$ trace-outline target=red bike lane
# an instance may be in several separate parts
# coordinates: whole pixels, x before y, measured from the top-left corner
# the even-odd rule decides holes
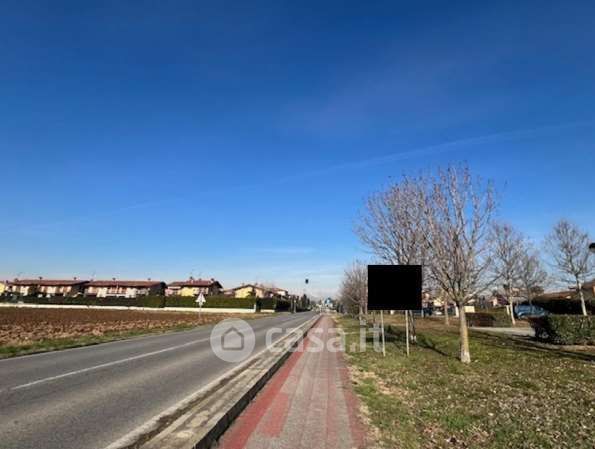
[[[364,428],[358,416],[358,403],[352,388],[343,352],[328,347],[336,345],[339,339],[332,318],[324,315],[311,330],[304,341],[303,347],[295,351],[221,438],[218,447],[226,449],[301,449],[351,449],[364,447]]]

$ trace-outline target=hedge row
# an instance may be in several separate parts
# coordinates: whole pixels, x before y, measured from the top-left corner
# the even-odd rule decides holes
[[[466,313],[467,322],[468,326],[479,327],[511,327],[511,319],[504,309],[498,309],[490,312],[482,312]]]
[[[108,298],[86,297],[82,296],[74,297],[48,297],[27,296],[13,298],[5,297],[0,299],[0,301],[19,302],[44,305],[79,305],[102,306],[148,307],[152,308],[175,307],[198,308],[195,297],[170,296],[140,296],[136,298]],[[290,310],[291,301],[275,298],[262,298],[258,299],[254,297],[242,298],[236,298],[225,296],[207,296],[203,308],[232,308],[253,309],[256,303],[258,310],[274,310],[278,312]],[[299,307],[297,311],[303,311]]]
[[[198,307],[195,297],[168,296],[140,296],[136,298],[113,298],[81,297],[44,297],[30,296],[28,297],[18,297],[11,301],[45,305],[81,305],[104,306],[130,306],[155,308],[172,307]],[[252,298],[235,298],[224,296],[211,296],[206,298],[206,303],[202,306],[205,308],[237,308],[250,309],[254,307],[256,299]]]
[[[278,312],[281,311],[286,311],[290,310],[290,301],[274,298],[262,298],[258,300],[258,304],[261,310],[263,309],[270,310],[274,310]]]
[[[578,315],[582,314],[580,299],[543,299],[537,298],[532,301],[532,304],[540,307],[554,314],[565,314],[572,315],[576,314]],[[591,299],[586,299],[585,304],[587,309],[590,313],[595,314],[595,300]],[[528,302],[523,303],[528,305]]]
[[[542,317],[530,317],[529,321],[535,332],[537,338],[550,343],[564,345],[595,345],[595,316],[569,315],[549,315]]]
[[[253,309],[256,301],[254,298],[236,298],[225,296],[209,296],[205,298],[207,302],[201,307],[206,308],[234,308]],[[170,297],[165,297],[165,307],[194,307],[198,308],[195,297],[168,296]]]

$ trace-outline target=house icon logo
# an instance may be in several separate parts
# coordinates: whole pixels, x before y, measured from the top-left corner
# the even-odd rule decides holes
[[[215,355],[221,359],[228,362],[235,363],[243,361],[251,355],[254,349],[255,343],[255,336],[251,327],[246,321],[239,319],[229,319],[221,322],[214,326],[211,332],[210,339],[211,348]]]
[[[240,351],[244,349],[244,338],[243,334],[238,331],[235,327],[229,327],[225,333],[221,335],[221,347],[225,350],[233,350]]]

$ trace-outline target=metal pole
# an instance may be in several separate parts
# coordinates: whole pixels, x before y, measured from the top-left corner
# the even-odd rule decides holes
[[[386,356],[385,347],[385,340],[384,325],[383,316],[383,312],[381,309],[380,313],[381,325],[381,332],[382,344],[382,348],[383,356]]]
[[[405,311],[405,317],[406,337],[406,353],[408,357],[410,355],[409,340],[409,311]]]

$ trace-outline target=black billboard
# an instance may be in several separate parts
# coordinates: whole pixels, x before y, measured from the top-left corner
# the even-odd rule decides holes
[[[368,265],[368,310],[421,310],[422,306],[422,269],[421,265]]]

